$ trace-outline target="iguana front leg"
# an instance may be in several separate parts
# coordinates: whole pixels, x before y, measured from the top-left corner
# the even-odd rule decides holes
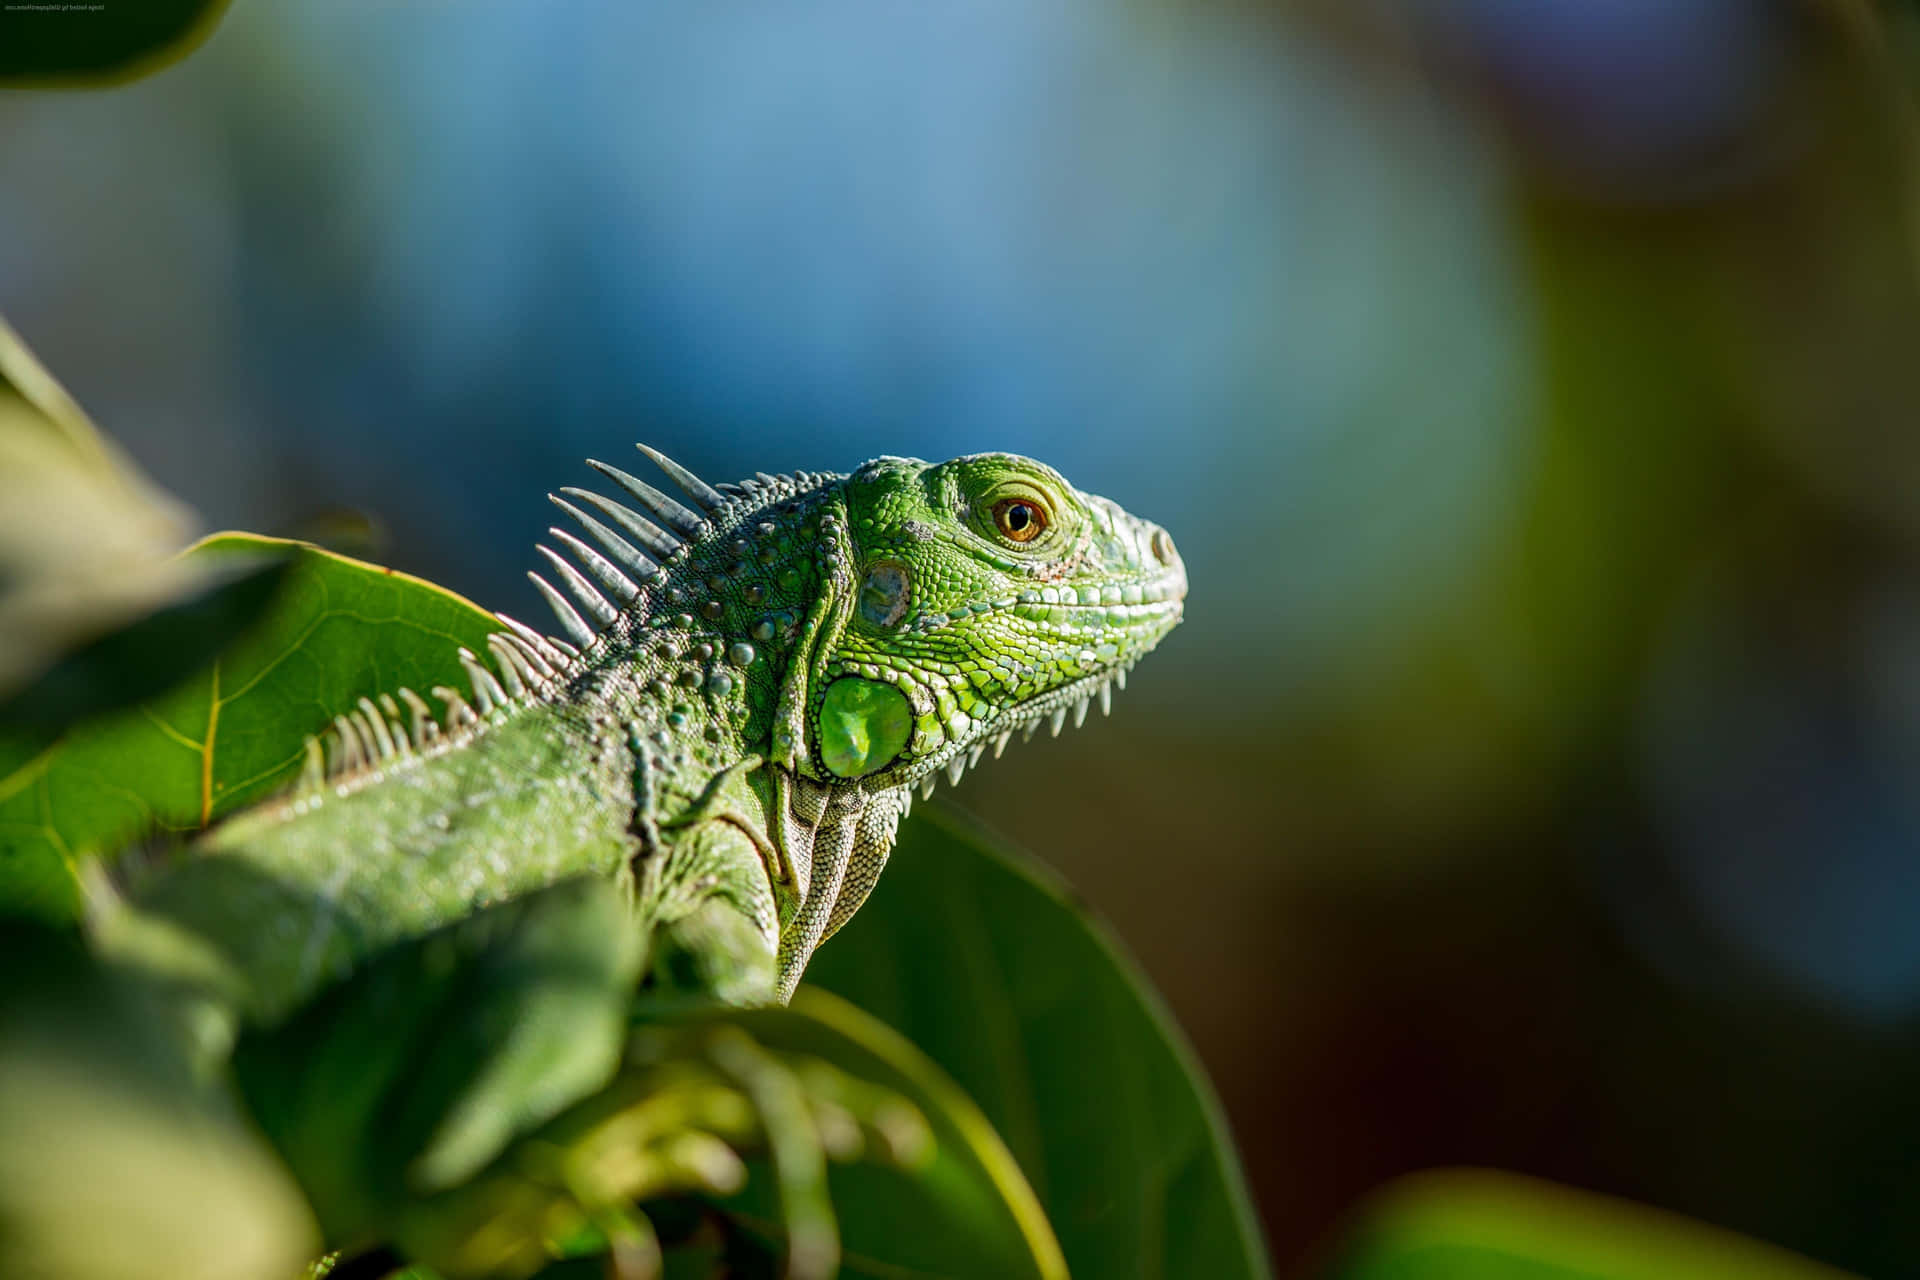
[[[737,823],[727,818],[710,818],[678,832],[666,855],[654,926],[651,972],[656,985],[733,1004],[761,1004],[774,999],[778,936],[773,892],[761,868],[761,851]]]
[[[644,807],[638,825],[643,845],[659,851],[643,855],[642,894],[655,929],[654,977],[659,984],[742,1004],[789,1000],[813,951],[864,902],[890,851],[902,807],[896,792],[870,796],[858,788],[830,788],[752,759],[720,776],[684,815],[655,831]]]
[[[754,756],[720,773],[690,807],[665,823],[655,818],[660,806],[658,761],[643,751],[636,764],[636,807],[634,830],[640,841],[638,880],[643,915],[653,931],[650,967],[656,985],[734,1004],[762,1004],[774,998],[775,959],[780,932],[779,913],[773,882],[779,858],[770,841],[760,834],[762,806],[749,780],[761,766]]]

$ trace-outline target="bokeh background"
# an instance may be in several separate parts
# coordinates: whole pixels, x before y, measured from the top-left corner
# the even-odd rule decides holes
[[[1460,1162],[1521,1170],[1675,1209],[1877,1276],[1920,1274],[1920,66],[1916,16],[1861,0],[1373,0],[1369,3],[844,0],[769,9],[495,0],[238,0],[207,46],[170,71],[113,92],[0,94],[0,310],[152,476],[218,526],[373,542],[380,557],[524,618],[541,611],[522,574],[552,513],[542,496],[643,438],[717,481],[758,470],[846,469],[877,453],[1029,452],[1174,531],[1193,580],[1187,622],[1135,676],[1109,724],[1011,751],[953,797],[1070,876],[1151,972],[1221,1090],[1282,1274],[1309,1272],[1355,1200],[1398,1172]]]

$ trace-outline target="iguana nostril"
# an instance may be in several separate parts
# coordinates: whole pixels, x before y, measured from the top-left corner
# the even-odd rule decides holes
[[[1151,547],[1154,554],[1161,563],[1169,567],[1176,563],[1178,558],[1171,537],[1164,529],[1155,528],[1151,538]]]

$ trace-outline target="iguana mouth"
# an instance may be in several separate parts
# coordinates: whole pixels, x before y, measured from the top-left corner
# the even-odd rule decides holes
[[[1129,641],[1136,641],[1132,655],[1097,666],[1083,677],[1018,704],[989,721],[986,731],[969,746],[952,745],[931,756],[931,766],[916,784],[920,797],[930,798],[942,773],[955,786],[969,769],[979,762],[989,747],[997,760],[1017,731],[1028,742],[1044,722],[1057,738],[1071,714],[1075,728],[1084,724],[1090,706],[1097,701],[1104,716],[1111,713],[1114,689],[1124,690],[1128,673],[1183,616],[1185,581],[1181,573],[1176,597],[1150,607],[1157,623],[1150,631],[1138,623],[1126,630]],[[1073,606],[1091,611],[1096,605]]]
[[[948,613],[933,613],[914,618],[901,630],[925,635],[974,617],[998,611],[1011,611],[1028,620],[1039,623],[1070,622],[1074,627],[1087,629],[1119,627],[1129,632],[1149,626],[1171,613],[1176,619],[1183,605],[1186,586],[1184,578],[1141,585],[1137,596],[1131,600],[1102,598],[1095,600],[1061,598],[1074,593],[1072,587],[1025,592],[1018,596],[979,602]]]
[[[968,769],[978,763],[989,746],[995,759],[1000,758],[1015,732],[1021,732],[1023,741],[1029,741],[1042,723],[1047,723],[1052,736],[1059,736],[1071,712],[1075,728],[1084,724],[1090,705],[1097,700],[1103,715],[1111,713],[1113,690],[1125,688],[1127,674],[1136,658],[1098,672],[1015,707],[993,721],[994,727],[969,747],[952,746],[935,755],[932,766],[917,783],[921,798],[931,797],[939,776],[944,774],[951,785],[957,785]],[[1169,626],[1179,619],[1176,611]]]

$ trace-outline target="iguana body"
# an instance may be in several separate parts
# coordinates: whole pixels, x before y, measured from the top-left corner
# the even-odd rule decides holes
[[[938,465],[884,457],[847,476],[802,474],[713,488],[649,451],[688,496],[685,504],[598,463],[646,513],[576,489],[556,501],[581,523],[593,546],[554,530],[586,574],[543,547],[571,600],[537,577],[568,635],[549,639],[511,621],[491,645],[498,675],[464,653],[474,699],[440,688],[443,719],[410,690],[339,711],[330,760],[287,797],[232,818],[149,874],[132,874],[99,922],[108,944],[183,952],[220,999],[253,1021],[273,1021],[377,949],[574,875],[609,875],[630,886],[638,925],[655,939],[654,972],[727,1000],[785,999],[815,947],[861,904],[883,866],[913,788],[959,772],[1014,731],[1079,715],[1181,618],[1185,573],[1167,533],[1069,485],[1048,467],[1006,454],[977,455]]]

